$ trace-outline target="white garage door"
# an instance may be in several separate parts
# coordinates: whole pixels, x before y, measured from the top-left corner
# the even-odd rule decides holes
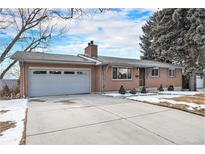
[[[90,82],[90,70],[79,70],[81,69],[75,70],[64,70],[46,69],[48,70],[42,69],[29,69],[29,74],[28,81],[29,79],[28,88],[29,97],[38,96],[60,95],[69,94],[90,93],[91,89]]]
[[[204,80],[204,78],[200,76],[196,76],[196,87],[200,89],[201,88],[203,88]]]

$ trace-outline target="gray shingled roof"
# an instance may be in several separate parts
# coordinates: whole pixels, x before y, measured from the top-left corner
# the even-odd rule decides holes
[[[96,62],[82,57],[82,56],[87,57],[84,55],[79,56],[69,55],[53,54],[37,52],[16,52],[11,58],[19,61],[23,61],[42,62],[48,62],[67,63],[72,63],[79,64],[77,63],[84,64],[91,64],[95,65],[96,63]],[[182,67],[166,63],[163,63],[155,61],[147,60],[142,60],[125,58],[111,57],[103,56],[99,56],[96,58],[92,58],[94,59],[101,62],[102,65],[108,64],[113,65],[125,66],[136,67],[155,67],[174,68],[182,68]]]
[[[40,62],[38,61],[49,62],[62,62],[67,63],[65,62],[73,63],[71,62],[76,63],[82,63],[95,64],[95,62],[90,61],[84,58],[78,57],[80,56],[69,55],[53,54],[48,53],[34,52],[19,52],[21,51],[17,52],[10,58],[20,61],[35,61]]]
[[[181,66],[177,66],[172,64],[165,63],[149,60],[144,60],[132,59],[126,58],[110,57],[104,56],[100,56],[95,59],[98,60],[102,62],[104,64],[118,65],[125,66],[123,65],[128,66],[145,67],[158,67],[171,68],[169,67],[174,68],[182,68]]]

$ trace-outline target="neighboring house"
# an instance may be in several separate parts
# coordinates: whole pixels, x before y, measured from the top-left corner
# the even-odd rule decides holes
[[[165,88],[171,85],[173,85],[175,89],[181,89],[182,85],[182,67],[160,62],[153,61],[122,58],[98,56],[98,47],[91,41],[85,49],[85,53],[77,55],[78,56],[68,55],[53,54],[34,52],[16,52],[11,58],[20,61],[20,92],[21,96],[42,96],[53,95],[74,94],[96,92],[114,91],[118,90],[122,84],[127,89],[132,89],[134,88],[139,89],[143,86],[152,89],[157,89],[161,85]]]
[[[205,80],[204,73],[205,75],[205,70],[202,71],[198,72],[200,73],[196,73],[196,74],[190,81],[190,77],[183,75],[182,80],[183,81],[182,86],[183,89],[190,89],[190,87],[195,87],[197,89],[204,89],[205,87]]]
[[[196,87],[197,89],[201,89],[205,88],[205,83],[204,74],[205,73],[196,75]],[[205,72],[205,71],[204,70],[204,72]]]

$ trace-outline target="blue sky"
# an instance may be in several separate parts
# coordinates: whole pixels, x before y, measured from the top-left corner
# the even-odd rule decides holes
[[[78,20],[70,22],[69,26],[69,30],[63,36],[53,39],[50,44],[47,51],[51,53],[70,54],[75,55],[79,53],[83,53],[85,48],[90,40],[92,40],[98,45],[99,51],[99,55],[120,57],[139,58],[140,56],[139,38],[142,34],[141,28],[149,17],[158,9],[115,9],[118,11],[109,11],[102,14],[98,14],[93,17],[82,18]]]
[[[87,16],[84,16],[78,19],[67,22],[67,23],[59,21],[58,19],[54,19],[53,22],[57,23],[55,29],[56,31],[61,28],[66,26],[68,30],[64,34],[57,37],[52,38],[49,42],[48,48],[43,50],[45,52],[61,54],[78,55],[76,54],[84,53],[84,49],[92,39],[98,46],[98,55],[120,57],[135,58],[140,59],[140,47],[139,45],[140,41],[139,37],[142,35],[142,31],[141,27],[145,24],[146,20],[158,9],[121,9],[119,8],[114,11],[108,11],[104,13]],[[0,31],[0,52],[5,48],[2,44],[10,42],[11,38],[15,36],[15,30],[11,28],[5,32]],[[20,50],[23,43],[19,42],[18,44],[14,46],[10,55],[12,55],[15,51]],[[2,64],[1,64],[0,68],[5,67],[11,61],[8,59]],[[35,34],[35,29],[29,32]]]

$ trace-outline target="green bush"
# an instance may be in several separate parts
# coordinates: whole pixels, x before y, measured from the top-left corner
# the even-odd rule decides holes
[[[174,91],[174,87],[175,86],[171,85],[168,87],[168,91]]]
[[[141,92],[142,93],[147,93],[145,86],[143,86]]]
[[[122,84],[119,90],[120,95],[121,94],[125,94],[126,92],[124,87],[123,86]]]
[[[137,92],[135,88],[132,89],[132,91],[131,89],[129,93],[134,94],[138,93]]]
[[[160,91],[164,91],[162,84],[161,84],[159,88],[157,89]]]

